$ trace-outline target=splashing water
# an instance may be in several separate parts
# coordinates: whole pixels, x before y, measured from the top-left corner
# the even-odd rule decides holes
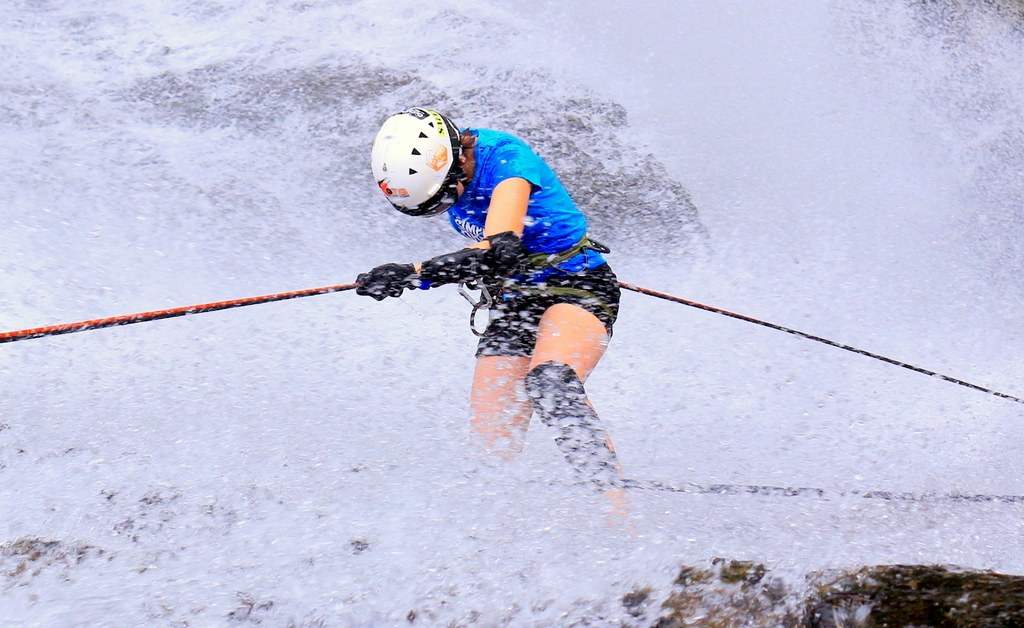
[[[439,2],[113,1],[83,3],[15,2],[0,30],[0,203],[7,227],[0,234],[0,328],[6,330],[346,282],[375,263],[423,259],[461,245],[440,220],[416,221],[389,211],[370,180],[367,151],[379,121],[407,104],[435,104],[462,124],[514,130],[549,157],[615,251],[611,257],[619,278],[831,338],[1020,396],[1021,349],[1021,37],[1006,14],[956,3],[808,2]],[[465,327],[466,307],[452,290],[436,290],[378,304],[346,293],[2,346],[0,365],[0,625],[427,625],[651,625],[659,606],[632,613],[622,596],[645,586],[664,600],[680,565],[719,557],[766,562],[797,584],[808,571],[881,563],[939,563],[1022,573],[1019,504],[922,503],[645,492],[630,495],[634,533],[606,525],[601,500],[575,485],[543,425],[533,425],[523,458],[506,464],[478,458],[465,434],[473,338]],[[1024,418],[1013,404],[780,334],[629,294],[610,351],[587,385],[630,477],[674,483],[731,483],[855,490],[1020,494]]]

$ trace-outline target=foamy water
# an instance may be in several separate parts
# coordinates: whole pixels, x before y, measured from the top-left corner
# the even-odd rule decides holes
[[[608,179],[652,208],[594,208],[616,246],[612,265],[626,281],[779,323],[1021,396],[1020,195],[1020,41],[1004,22],[985,13],[933,15],[876,2],[648,3],[626,6],[535,2],[172,2],[16,3],[0,31],[0,250],[0,328],[7,330],[347,282],[377,262],[423,259],[461,245],[440,220],[417,221],[390,211],[371,182],[366,157],[376,124],[395,109],[433,99],[464,124],[516,129],[557,154],[563,108],[583,122],[563,167],[586,190]],[[619,601],[628,590],[651,586],[655,602],[666,595],[680,566],[717,556],[766,562],[797,589],[806,571],[881,563],[938,563],[1022,573],[1019,505],[635,492],[632,534],[606,524],[602,502],[572,481],[546,429],[535,424],[522,459],[505,465],[477,458],[465,436],[474,339],[466,327],[467,305],[449,288],[378,303],[345,293],[5,345],[0,352],[0,625],[283,626],[500,625],[651,625],[659,608],[633,618]],[[1024,416],[1017,404],[756,326],[628,293],[611,349],[587,385],[631,477],[677,484],[725,483],[945,493],[1022,494]],[[660,179],[665,189],[627,189],[638,162],[643,183]],[[625,106],[629,127],[606,124],[612,102]],[[687,187],[700,214],[696,222],[672,185]]]

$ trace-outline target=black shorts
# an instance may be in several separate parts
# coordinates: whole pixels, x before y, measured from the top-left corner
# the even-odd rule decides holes
[[[491,290],[495,302],[490,311],[490,319],[486,329],[478,344],[476,356],[507,356],[530,357],[534,350],[540,319],[548,308],[561,302],[576,305],[595,315],[602,322],[610,337],[619,310],[620,292],[617,278],[608,264],[577,273],[567,274],[555,273],[542,284],[522,286],[518,284]]]

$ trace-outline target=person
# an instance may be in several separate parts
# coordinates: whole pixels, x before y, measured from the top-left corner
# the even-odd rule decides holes
[[[619,307],[619,284],[603,255],[610,251],[587,236],[587,221],[549,166],[521,140],[507,133],[485,129],[458,129],[449,118],[429,108],[411,107],[388,118],[376,136],[371,153],[372,169],[377,184],[396,211],[413,216],[435,216],[446,212],[454,229],[476,242],[459,251],[443,254],[418,264],[388,263],[358,275],[356,293],[378,299],[401,296],[405,289],[426,289],[454,283],[482,290],[479,307],[489,307],[489,321],[479,340],[471,396],[471,429],[486,451],[509,458],[521,451],[533,411],[557,431],[556,444],[581,481],[594,484],[615,502],[622,500],[621,472],[612,443],[583,387],[607,348]]]

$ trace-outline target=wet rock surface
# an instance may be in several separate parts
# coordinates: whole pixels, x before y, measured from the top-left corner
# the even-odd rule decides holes
[[[665,612],[652,624],[655,628],[680,628],[697,625],[719,628],[747,626],[755,627],[801,626],[802,613],[799,600],[800,592],[792,583],[770,572],[764,565],[752,562],[715,558],[706,566],[684,566],[675,580],[673,589],[662,605]]]
[[[925,626],[952,628],[979,628],[1024,626],[1024,576],[1007,575],[984,571],[961,570],[940,566],[892,565],[866,568],[850,574],[846,574],[824,586],[816,602],[812,602],[807,623],[814,628]]]
[[[639,628],[679,628],[698,626],[709,628],[771,627],[776,628],[1013,628],[1024,626],[1024,576],[935,565],[881,565],[852,570],[799,573],[771,569],[757,562],[715,558],[702,565],[681,567],[667,596],[648,585],[634,588],[620,598],[622,613],[616,625]],[[98,560],[114,560],[114,554],[86,543],[25,537],[0,544],[0,589],[25,585],[48,572],[62,580],[76,578]],[[237,603],[226,616],[227,621],[259,623],[276,615],[275,600],[258,598],[245,591],[236,592]],[[436,602],[408,611],[408,624],[429,625],[445,616],[444,608],[458,605],[458,592],[453,590]],[[599,623],[617,614],[609,609],[596,608],[582,614]],[[486,625],[481,612],[468,612],[459,625]],[[359,540],[352,540],[353,553],[360,553],[369,547]],[[522,610],[512,606],[508,618],[520,616]],[[191,615],[203,614],[202,609],[191,609]]]
[[[451,115],[460,126],[492,128],[517,134],[549,163],[590,220],[592,233],[621,252],[635,255],[686,256],[700,251],[706,244],[706,233],[689,193],[652,154],[638,147],[628,122],[625,108],[580,86],[567,85],[543,70],[480,70],[478,78],[455,89],[444,90],[426,78],[407,71],[356,62],[268,71],[242,63],[221,63],[183,72],[169,71],[137,80],[113,96],[153,124],[169,124],[201,130],[221,127],[267,138],[298,132],[298,140],[330,166],[320,177],[335,180],[371,214],[380,213],[381,205],[366,164],[369,146],[383,118],[412,103],[437,108]],[[210,203],[225,205],[224,195],[209,194]],[[305,129],[293,128],[296,115],[304,121]]]
[[[48,571],[57,571],[65,574],[85,561],[102,557],[107,554],[104,550],[85,543],[71,543],[63,541],[33,537],[24,537],[0,544],[0,590],[13,586],[26,584],[36,577]]]
[[[719,628],[737,628],[741,626],[766,626],[825,628],[907,628],[911,627],[986,628],[1024,626],[1024,576],[1020,576],[934,565],[881,565],[846,571],[812,572],[802,578],[784,574],[775,574],[762,564],[716,558],[704,567],[683,567],[662,607],[662,614],[651,625],[657,628],[679,628],[696,625]]]

